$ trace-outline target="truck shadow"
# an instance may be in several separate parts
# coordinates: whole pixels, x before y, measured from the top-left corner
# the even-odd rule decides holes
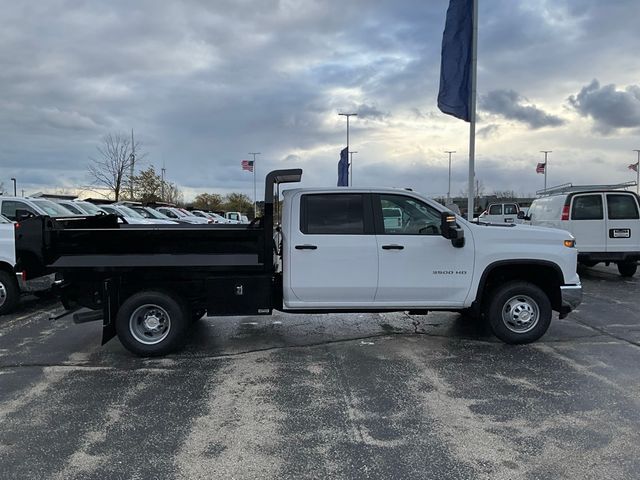
[[[278,313],[271,317],[260,316],[254,317],[205,317],[193,326],[183,352],[188,355],[205,356],[225,356],[279,348],[312,346],[349,341],[370,340],[377,337],[398,336],[426,336],[486,342],[498,342],[481,322],[455,313],[436,312],[425,316],[410,316],[405,313],[397,313],[298,315]]]

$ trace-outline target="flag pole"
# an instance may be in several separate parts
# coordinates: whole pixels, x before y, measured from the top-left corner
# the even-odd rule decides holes
[[[471,81],[470,104],[470,127],[469,150],[469,172],[468,195],[468,207],[467,220],[472,221],[474,217],[475,164],[475,144],[476,122],[476,96],[477,74],[477,50],[478,28],[478,0],[473,0],[472,37]]]
[[[544,190],[548,189],[547,188],[547,182],[548,162],[548,154],[553,152],[551,151],[541,151],[539,152],[544,153]]]
[[[257,216],[257,206],[256,185],[256,155],[260,155],[260,152],[248,152],[250,153],[248,154],[253,156],[253,168],[254,192],[254,220]]]
[[[636,186],[637,192],[640,196],[640,149],[633,150],[638,153],[638,160],[636,164],[636,168],[637,180],[636,182],[637,184]]]

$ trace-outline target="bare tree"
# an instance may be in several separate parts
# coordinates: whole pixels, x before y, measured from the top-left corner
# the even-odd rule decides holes
[[[97,147],[99,155],[96,157],[90,157],[90,162],[88,166],[88,172],[94,185],[99,185],[114,194],[116,202],[120,199],[121,193],[126,182],[130,182],[130,171],[133,159],[132,156],[132,147],[131,140],[128,135],[119,133],[115,134],[108,133],[102,140],[101,145]],[[141,159],[146,155],[140,153],[140,145],[137,141],[135,144],[136,158],[136,162]]]

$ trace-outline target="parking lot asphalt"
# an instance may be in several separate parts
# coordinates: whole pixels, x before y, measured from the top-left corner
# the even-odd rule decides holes
[[[540,342],[524,346],[504,346],[476,323],[451,312],[412,317],[406,314],[290,315],[220,318],[208,317],[198,322],[184,351],[163,358],[143,359],[131,356],[115,339],[101,348],[99,323],[74,325],[67,321],[50,322],[48,315],[62,311],[56,301],[25,298],[20,312],[0,318],[0,477],[10,479],[166,479],[350,478],[437,479],[603,479],[640,478],[640,278],[622,279],[613,266],[581,270],[585,292],[584,303],[565,320],[555,318],[547,335]]]

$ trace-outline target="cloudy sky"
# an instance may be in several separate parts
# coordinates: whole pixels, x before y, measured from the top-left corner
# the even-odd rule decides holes
[[[146,163],[166,167],[168,179],[181,185],[187,199],[202,191],[253,193],[252,176],[239,167],[247,152],[258,151],[258,175],[275,168],[303,167],[305,186],[335,186],[339,151],[346,143],[346,124],[338,112],[359,112],[350,123],[355,185],[408,186],[431,195],[447,194],[447,150],[454,150],[452,194],[465,189],[468,156],[468,124],[440,113],[436,106],[439,79],[440,49],[448,0],[252,0],[112,1],[56,0],[21,2],[0,0],[0,163],[5,189],[13,176],[27,193],[88,185],[87,164],[105,134],[134,130],[147,154]],[[477,174],[487,191],[512,189],[523,194],[542,188],[543,176],[534,172],[542,150],[550,150],[549,184],[617,182],[635,179],[626,167],[636,159],[633,149],[640,149],[640,2],[636,0],[479,0],[479,46]]]

